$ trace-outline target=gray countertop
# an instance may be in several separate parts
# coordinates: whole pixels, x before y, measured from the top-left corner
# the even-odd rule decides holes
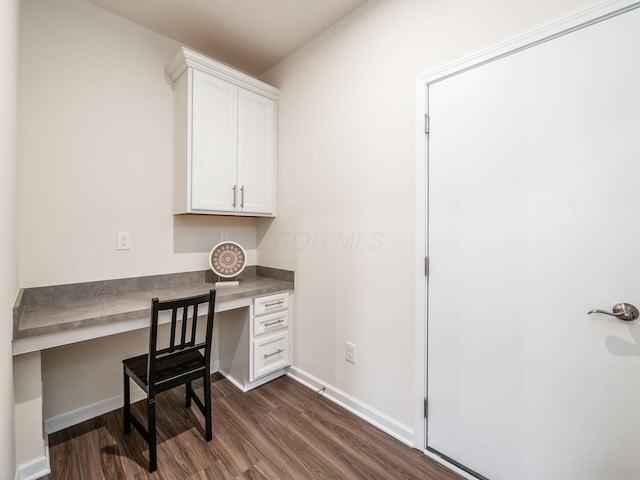
[[[178,298],[202,294],[216,287],[210,272],[202,271],[123,279],[34,288],[20,290],[14,306],[14,340],[29,337],[61,332],[85,327],[148,317],[151,309],[151,299],[156,297],[162,300]],[[257,275],[255,266],[246,277],[240,278],[239,286],[224,286],[216,288],[216,305],[243,299],[249,299],[281,291],[293,290],[293,272],[257,267]]]

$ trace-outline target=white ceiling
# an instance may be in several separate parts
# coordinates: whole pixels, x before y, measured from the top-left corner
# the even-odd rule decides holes
[[[365,2],[367,0],[86,0],[111,12],[164,35],[192,48],[253,75],[260,75]]]

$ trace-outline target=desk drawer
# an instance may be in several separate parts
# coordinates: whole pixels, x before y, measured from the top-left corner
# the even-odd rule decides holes
[[[252,341],[253,359],[251,382],[255,379],[290,365],[289,333],[286,331],[281,333],[261,339]]]
[[[290,312],[288,309],[280,312],[254,317],[253,335],[255,336],[278,330],[281,328],[288,327]]]
[[[288,309],[289,307],[289,293],[287,292],[277,294],[254,299],[254,315],[258,316]]]

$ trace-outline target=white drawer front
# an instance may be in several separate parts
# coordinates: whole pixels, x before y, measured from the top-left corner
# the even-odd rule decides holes
[[[288,332],[283,332],[282,334],[274,335],[266,338],[253,341],[253,360],[251,381],[262,376],[283,368],[289,365],[290,352],[289,345],[289,337]]]
[[[254,316],[254,326],[253,335],[259,335],[280,329],[289,326],[289,317],[290,313],[288,309],[283,311],[261,316]]]
[[[287,292],[268,296],[256,298],[254,300],[254,315],[257,316],[288,309],[289,307],[289,293]]]

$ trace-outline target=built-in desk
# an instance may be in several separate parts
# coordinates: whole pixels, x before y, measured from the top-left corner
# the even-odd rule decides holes
[[[215,287],[215,279],[210,271],[192,272],[22,289],[17,296],[13,313],[13,345],[17,425],[23,420],[30,428],[18,429],[17,448],[23,445],[31,445],[34,437],[44,442],[32,452],[18,453],[18,463],[23,465],[20,470],[27,476],[34,472],[44,472],[48,466],[46,455],[46,440],[42,419],[42,396],[40,352],[46,349],[149,327],[151,298],[170,299],[202,294]],[[246,391],[285,373],[291,362],[290,328],[291,320],[290,297],[293,287],[293,272],[261,267],[248,267],[238,286],[225,286],[216,288],[216,312],[228,312],[217,326],[219,350],[214,370],[218,370],[240,389]],[[160,316],[159,323],[169,323],[170,317]]]
[[[210,271],[182,273],[32,288],[20,289],[13,310],[13,355],[20,354],[142,328],[149,327],[151,298],[157,297],[161,300],[203,294],[216,286]],[[257,274],[242,277],[238,286],[217,287],[216,310],[220,312],[249,306],[256,297],[293,290],[293,272],[258,267]]]

